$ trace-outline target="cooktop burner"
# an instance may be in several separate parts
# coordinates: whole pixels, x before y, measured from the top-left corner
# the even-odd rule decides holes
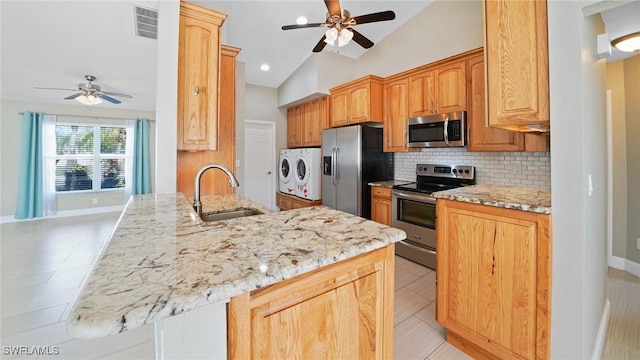
[[[394,186],[393,189],[402,190],[430,194],[433,192],[441,191],[475,184],[475,169],[473,166],[453,165],[427,164],[418,164],[416,167],[417,182],[401,185]]]

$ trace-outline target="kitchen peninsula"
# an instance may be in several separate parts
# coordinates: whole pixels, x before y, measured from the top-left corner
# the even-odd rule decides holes
[[[392,356],[393,314],[394,243],[404,238],[404,232],[358,217],[322,206],[273,213],[248,199],[234,194],[204,196],[203,214],[241,209],[256,210],[265,214],[206,223],[198,217],[185,197],[180,193],[133,196],[123,212],[109,241],[71,313],[68,326],[69,332],[76,337],[91,338],[115,334],[154,322],[156,330],[156,358],[168,357],[194,345],[211,348],[212,338],[204,343],[190,343],[187,323],[200,322],[198,329],[217,328],[220,343],[215,355],[233,358],[264,357],[286,358],[311,352],[325,351],[326,357],[350,357],[381,358]],[[201,312],[213,308],[221,322],[208,322]],[[211,352],[199,352],[188,349],[194,357],[210,356]],[[188,319],[176,325],[179,319]]]

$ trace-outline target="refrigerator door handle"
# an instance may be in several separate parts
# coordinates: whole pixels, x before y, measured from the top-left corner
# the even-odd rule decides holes
[[[340,156],[340,151],[339,147],[336,147],[335,150],[335,173],[335,185],[337,186],[340,181],[340,176],[339,171],[340,165],[338,162],[338,160]]]
[[[337,186],[336,175],[336,147],[333,147],[332,150],[331,172],[331,176],[332,182],[334,186]]]

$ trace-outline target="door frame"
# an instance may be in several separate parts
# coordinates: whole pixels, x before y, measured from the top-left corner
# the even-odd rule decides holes
[[[246,174],[246,158],[247,154],[246,147],[246,132],[247,124],[269,125],[272,142],[272,149],[273,159],[271,173],[273,181],[271,195],[270,193],[271,205],[272,203],[271,210],[276,210],[276,194],[279,182],[279,174],[277,170],[279,160],[277,156],[276,122],[272,121],[263,120],[245,119],[244,123],[243,136],[244,141],[243,146],[243,173]]]

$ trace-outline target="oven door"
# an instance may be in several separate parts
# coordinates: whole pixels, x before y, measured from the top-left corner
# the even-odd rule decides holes
[[[392,226],[403,230],[407,235],[406,239],[396,244],[396,254],[434,269],[436,268],[435,258],[436,244],[435,228],[436,214],[436,200],[425,194],[396,190],[393,190],[392,203]]]

